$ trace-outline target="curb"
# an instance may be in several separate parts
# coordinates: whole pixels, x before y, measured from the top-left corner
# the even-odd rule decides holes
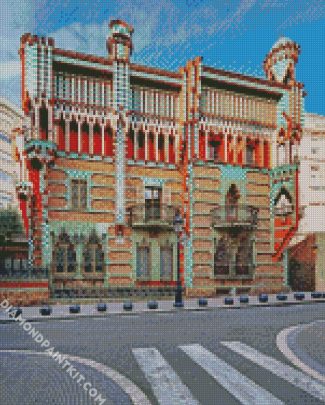
[[[160,309],[145,309],[141,311],[108,312],[100,314],[83,314],[71,316],[57,316],[25,318],[23,317],[27,322],[42,322],[66,320],[72,320],[92,318],[107,318],[111,316],[134,316],[144,314],[153,313],[162,314],[166,313],[189,312],[193,312],[210,311],[224,309],[248,309],[254,307],[281,307],[297,305],[307,305],[312,304],[325,303],[325,299],[313,299],[315,300],[296,301],[290,302],[258,303],[244,304],[222,305],[215,307],[201,307],[185,308],[187,307],[179,308],[172,308],[168,310]],[[0,319],[0,324],[8,324],[17,322],[13,319]]]

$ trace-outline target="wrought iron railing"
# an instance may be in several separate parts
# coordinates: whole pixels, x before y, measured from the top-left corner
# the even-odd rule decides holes
[[[250,205],[244,205],[230,204],[228,205],[218,206],[211,210],[212,224],[217,227],[247,226],[256,226],[258,218],[258,208]]]
[[[0,269],[0,279],[4,280],[5,279],[47,279],[48,277],[48,269],[44,268],[31,269],[21,270],[10,269],[2,267]]]
[[[174,206],[161,204],[157,204],[152,206],[138,205],[133,206],[128,209],[129,215],[129,225],[134,227],[139,226],[151,226],[168,227],[172,227],[177,208]]]

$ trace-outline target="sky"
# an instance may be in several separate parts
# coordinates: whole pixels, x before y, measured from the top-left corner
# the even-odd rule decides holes
[[[18,52],[21,35],[27,32],[34,34],[54,37],[56,47],[107,57],[106,42],[109,20],[118,18],[125,20],[134,27],[133,41],[134,45],[133,62],[177,71],[187,60],[196,56],[203,56],[203,64],[246,74],[264,77],[262,66],[264,58],[272,46],[280,36],[289,37],[302,47],[296,72],[297,80],[304,83],[307,94],[305,105],[306,111],[325,115],[325,0],[128,0],[0,0],[0,95],[19,106],[20,102],[20,65]]]

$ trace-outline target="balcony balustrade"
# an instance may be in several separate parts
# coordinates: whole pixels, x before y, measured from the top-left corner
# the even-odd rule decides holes
[[[152,206],[138,205],[133,206],[128,209],[129,213],[129,225],[134,228],[156,228],[173,229],[173,222],[177,209],[178,208],[174,206],[161,204],[157,204]]]
[[[154,205],[149,207],[144,205],[139,204],[129,208],[129,225],[134,228],[156,228],[173,229],[173,223],[175,215],[177,208],[173,206],[169,205],[161,204]]]
[[[245,205],[229,204],[231,205],[218,206],[211,210],[212,225],[217,228],[232,228],[239,227],[254,228],[257,226],[258,214],[258,208],[249,205]]]

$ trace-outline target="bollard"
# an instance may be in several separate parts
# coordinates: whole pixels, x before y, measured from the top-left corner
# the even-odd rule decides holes
[[[301,301],[305,299],[305,294],[301,292],[298,292],[294,294],[294,298],[297,300]]]
[[[49,306],[44,306],[40,308],[40,311],[39,311],[42,316],[50,316],[52,312],[52,308]]]
[[[19,307],[14,307],[12,308],[11,308],[8,315],[10,315],[8,316],[12,318],[16,318],[21,315],[22,315],[22,309]]]
[[[311,294],[311,298],[316,299],[322,298],[323,294],[320,292],[312,292]]]
[[[259,302],[263,303],[267,303],[268,301],[268,295],[266,294],[260,294],[259,297]]]
[[[245,304],[249,303],[249,296],[247,295],[241,295],[239,299],[240,304],[241,303],[245,303]]]
[[[202,297],[201,296],[198,300],[198,304],[200,307],[204,307],[208,305],[208,300],[206,298]]]
[[[107,305],[104,303],[98,303],[97,306],[97,311],[100,312],[106,312],[107,308]]]
[[[225,297],[224,302],[225,305],[233,305],[234,303],[234,299],[231,297]]]
[[[75,304],[77,305],[71,305],[69,308],[69,312],[74,314],[79,313],[80,313],[80,311],[81,309],[79,304]]]
[[[288,295],[284,294],[280,293],[281,294],[277,294],[276,299],[279,301],[286,301],[288,297],[286,296]]]
[[[148,309],[158,309],[158,302],[156,301],[148,301],[147,305]]]
[[[132,311],[133,307],[133,305],[131,301],[127,301],[129,302],[124,302],[123,305],[123,309],[126,311]]]

